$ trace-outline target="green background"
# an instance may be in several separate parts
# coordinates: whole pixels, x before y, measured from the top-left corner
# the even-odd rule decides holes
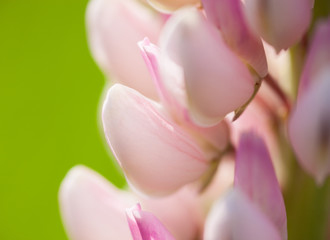
[[[98,171],[119,186],[123,184],[123,179],[109,155],[98,121],[98,107],[105,81],[103,76],[94,62],[88,50],[85,27],[85,12],[87,1],[77,0],[59,0],[55,1],[35,0],[0,0],[0,143],[0,240],[13,239],[17,240],[34,239],[67,239],[59,215],[57,196],[60,183],[69,169],[76,164],[84,164]]]

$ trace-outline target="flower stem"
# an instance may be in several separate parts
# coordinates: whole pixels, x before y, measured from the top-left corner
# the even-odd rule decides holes
[[[306,52],[306,46],[305,42],[302,42],[290,48],[290,52],[289,50],[291,61],[291,71],[292,87],[292,91],[293,99],[296,99],[298,94],[299,82],[301,74],[303,69]]]
[[[288,112],[290,112],[291,108],[291,103],[286,94],[278,84],[276,80],[269,74],[267,74],[267,75],[264,79],[265,83],[267,83],[271,88],[274,92],[279,98],[281,100]]]
[[[282,150],[282,156],[287,172],[286,182],[284,183],[283,192],[287,213],[288,239],[293,240],[311,239],[316,240],[326,240],[327,228],[330,222],[330,178],[321,186],[318,186],[315,182],[315,180],[304,171],[297,160],[288,140],[285,133],[285,129],[282,125],[283,128],[279,127],[278,132],[279,133],[278,138],[280,146]]]
[[[295,160],[293,160],[292,171],[288,188],[285,191],[285,202],[287,210],[288,230],[288,239],[292,240],[305,239],[322,240],[326,239],[326,231],[329,219],[330,209],[329,210],[330,194],[330,180],[326,181],[324,185],[320,187],[315,184],[315,181],[302,170]]]

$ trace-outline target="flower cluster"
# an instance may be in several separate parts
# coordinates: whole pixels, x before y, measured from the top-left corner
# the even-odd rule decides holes
[[[130,190],[125,191],[117,189],[96,173],[83,166],[74,167],[65,178],[60,189],[60,205],[63,221],[70,239],[76,240],[131,239],[138,240],[167,239],[190,240],[199,239],[212,240],[233,239],[238,240],[287,239],[290,226],[299,225],[299,221],[291,224],[291,203],[305,194],[293,194],[295,187],[300,184],[296,177],[314,178],[316,183],[311,187],[316,191],[325,191],[321,198],[325,209],[329,208],[330,189],[327,183],[330,172],[330,98],[327,94],[330,90],[330,19],[312,22],[314,2],[310,0],[151,0],[91,0],[87,12],[87,23],[90,48],[95,59],[109,81],[102,109],[102,122],[107,141],[126,178]],[[324,210],[319,224],[325,226],[330,219],[330,215]],[[326,237],[325,227],[317,229],[321,237]]]

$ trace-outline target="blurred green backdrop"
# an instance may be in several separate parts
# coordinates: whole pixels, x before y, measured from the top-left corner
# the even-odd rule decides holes
[[[57,193],[61,181],[69,169],[76,164],[84,164],[98,171],[118,186],[123,185],[124,181],[116,167],[109,157],[97,119],[99,102],[104,84],[104,78],[92,59],[87,46],[84,17],[87,0],[59,0],[55,1],[35,0],[0,0],[0,157],[0,240],[67,239],[61,221],[58,209]]]

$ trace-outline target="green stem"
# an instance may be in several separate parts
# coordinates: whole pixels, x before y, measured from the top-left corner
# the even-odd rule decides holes
[[[284,126],[279,126],[278,131],[278,138],[282,152],[282,157],[285,167],[287,176],[284,185],[283,194],[287,212],[288,240],[302,240],[306,239],[311,240],[323,240],[328,239],[326,236],[327,226],[329,226],[330,220],[330,178],[321,186],[316,185],[315,180],[301,168],[286,137]]]
[[[303,69],[306,52],[306,46],[304,42],[302,42],[290,48],[289,54],[290,52],[291,66],[291,76],[292,82],[291,89],[292,99],[296,99],[298,93],[299,83],[299,82],[301,75]]]
[[[281,149],[284,149],[283,156],[285,162],[287,173],[287,181],[283,192],[287,210],[288,230],[288,239],[293,240],[309,239],[320,240],[329,239],[330,235],[326,236],[328,227],[330,222],[330,178],[321,186],[316,185],[314,179],[306,173],[300,166],[285,136],[283,129],[279,129],[279,141],[281,144]],[[309,39],[314,30],[315,26],[319,19],[330,15],[330,0],[315,0],[312,23],[309,32],[300,43],[290,49],[292,72],[292,87],[294,100],[297,95],[300,76],[303,69],[304,61],[306,53],[309,43]]]
[[[293,240],[309,239],[318,240],[322,240],[326,239],[326,232],[329,219],[330,185],[329,179],[323,186],[317,186],[314,180],[303,171],[295,160],[293,158],[292,161],[290,180],[284,194],[287,211],[288,229],[288,239]]]
[[[264,78],[264,82],[268,84],[268,85],[278,97],[281,101],[285,107],[288,113],[291,109],[291,103],[288,97],[282,89],[274,78],[269,74],[266,74],[268,75]]]

